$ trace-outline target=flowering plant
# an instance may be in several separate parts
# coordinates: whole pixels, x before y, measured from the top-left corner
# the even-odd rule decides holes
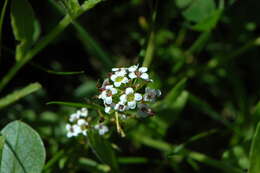
[[[147,86],[153,82],[148,73],[148,67],[139,67],[139,65],[134,65],[128,68],[112,68],[112,70],[109,74],[107,78],[103,81],[102,85],[99,89],[100,94],[96,97],[101,100],[104,107],[104,111],[106,114],[105,119],[112,121],[106,121],[104,120],[98,123],[92,122],[91,118],[88,118],[88,110],[84,108],[71,115],[69,120],[71,124],[67,124],[66,128],[68,132],[67,135],[68,137],[77,136],[81,134],[86,136],[89,129],[99,130],[98,131],[100,135],[104,135],[108,131],[108,127],[105,125],[109,122],[115,122],[117,131],[123,138],[125,135],[120,125],[120,122],[132,117],[142,118],[154,115],[154,113],[150,106],[151,103],[155,102],[156,98],[161,95],[161,91],[157,89],[153,89]]]

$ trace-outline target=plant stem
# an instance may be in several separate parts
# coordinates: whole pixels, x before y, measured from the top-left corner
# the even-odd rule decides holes
[[[93,2],[92,1],[87,4],[87,2],[78,12],[78,13],[73,16],[73,17],[68,14],[59,22],[55,28],[53,28],[51,32],[46,35],[43,39],[36,43],[36,45],[26,54],[24,58],[23,58],[19,61],[15,63],[3,78],[0,82],[0,91],[4,89],[4,88],[10,81],[20,69],[39,53],[42,50],[52,41],[70,24],[71,24],[73,20],[74,20],[82,14],[88,10],[92,8],[102,0],[98,0]]]
[[[117,132],[120,133],[121,137],[125,137],[125,134],[120,125],[118,117],[118,112],[115,112],[116,124]]]
[[[149,67],[152,61],[154,55],[155,41],[155,24],[157,13],[158,0],[155,0],[155,8],[153,9],[152,18],[152,22],[150,34],[147,46],[146,53],[144,59],[143,66],[148,67]]]

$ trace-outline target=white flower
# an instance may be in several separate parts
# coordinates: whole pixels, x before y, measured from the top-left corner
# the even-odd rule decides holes
[[[122,72],[126,74],[126,72],[127,68],[112,68],[112,72],[118,73],[116,72]]]
[[[161,91],[160,90],[152,89],[147,87],[146,89],[145,87],[145,90],[144,101],[148,101],[151,102],[155,101],[156,97],[159,97],[161,95]]]
[[[103,91],[102,92],[99,96],[100,99],[103,99],[104,103],[109,105],[112,104],[112,96],[116,94],[117,94],[117,89],[112,86],[114,85],[107,85],[106,87],[105,85],[105,90]]]
[[[72,122],[73,122],[80,118],[80,114],[76,113],[74,113],[70,115],[69,121]]]
[[[77,114],[81,116],[79,117],[87,117],[88,115],[88,109],[86,108],[82,108],[82,109],[77,111]]]
[[[80,129],[80,133],[82,133],[85,137],[87,134],[87,130],[88,122],[84,119],[80,119],[77,121],[77,125],[78,125]]]
[[[149,76],[146,72],[148,71],[147,67],[142,67],[138,68],[138,65],[135,65],[128,68],[129,73],[130,71],[129,76],[129,78],[133,79],[136,78],[141,78],[145,80],[149,80]]]
[[[94,126],[94,129],[98,130],[99,135],[103,135],[109,131],[107,130],[109,130],[107,126],[99,124],[98,124]]]
[[[105,112],[105,113],[109,114],[111,110],[111,107],[110,106],[106,106],[104,110]]]
[[[76,136],[78,136],[78,135],[81,131],[80,127],[78,125],[74,125],[66,124],[66,129],[68,132],[67,131],[67,136],[68,138]]]
[[[134,92],[133,88],[129,87],[130,88],[126,88],[125,93],[126,94],[121,95],[120,98],[120,102],[125,103],[127,103],[127,106],[131,109],[135,109],[136,105],[136,101],[138,101],[142,100],[142,95],[139,93],[134,93]]]
[[[120,87],[122,85],[120,84],[124,84],[128,83],[129,80],[126,76],[125,78],[126,72],[124,71],[119,71],[117,72],[110,77],[113,82],[114,82],[114,86],[116,87]]]

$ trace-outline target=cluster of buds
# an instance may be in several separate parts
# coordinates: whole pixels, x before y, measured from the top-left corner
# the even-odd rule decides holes
[[[68,137],[75,137],[79,135],[82,135],[87,136],[87,134],[88,130],[97,130],[100,135],[103,135],[108,132],[108,127],[102,124],[96,123],[98,124],[93,124],[90,117],[88,117],[88,109],[86,108],[82,108],[82,109],[77,111],[74,113],[70,115],[69,122],[71,123],[66,124],[67,136]]]

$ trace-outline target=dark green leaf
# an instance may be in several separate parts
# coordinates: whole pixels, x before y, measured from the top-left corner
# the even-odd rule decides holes
[[[5,137],[5,142],[2,156],[0,173],[41,173],[45,160],[45,151],[43,143],[38,133],[26,124],[19,121],[15,121],[8,124],[0,133]]]
[[[88,139],[91,147],[95,154],[100,160],[101,161],[106,164],[110,166],[112,171],[116,173],[119,172],[118,167],[118,166],[115,153],[113,149],[112,148],[111,144],[101,136],[94,131],[90,131],[88,134]]]
[[[216,25],[222,13],[222,10],[215,10],[209,17],[203,20],[192,27],[192,29],[199,31],[208,31],[214,28]]]
[[[250,162],[249,173],[259,173],[260,171],[260,121],[257,126],[253,140],[250,151]]]
[[[40,26],[35,16],[33,9],[27,0],[12,0],[11,9],[11,22],[15,39],[20,42],[16,49],[16,60],[20,60],[30,48],[33,44],[39,37],[40,33]]]

